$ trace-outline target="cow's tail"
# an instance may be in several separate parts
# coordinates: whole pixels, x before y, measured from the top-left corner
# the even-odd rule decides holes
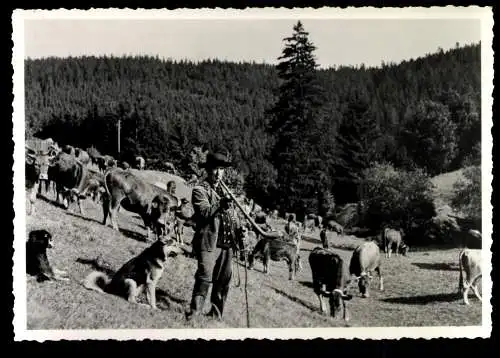
[[[93,271],[82,281],[82,285],[86,288],[90,290],[93,290],[102,293],[104,293],[105,287],[111,282],[111,278],[106,274],[103,272],[97,271]]]
[[[462,250],[459,255],[459,293],[460,295],[463,290],[464,286],[463,275],[463,271],[462,258],[464,255],[466,251],[464,250]]]

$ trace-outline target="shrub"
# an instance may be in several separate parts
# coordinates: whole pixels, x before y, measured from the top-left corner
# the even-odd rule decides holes
[[[379,230],[386,226],[404,229],[407,234],[424,225],[436,214],[433,202],[432,184],[427,174],[419,169],[408,171],[395,170],[391,164],[376,164],[364,171],[363,188],[364,215],[362,219],[366,227],[375,230]]]

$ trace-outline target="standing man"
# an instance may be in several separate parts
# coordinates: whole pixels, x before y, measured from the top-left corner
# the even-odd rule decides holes
[[[209,153],[206,158],[206,162],[199,166],[206,168],[207,178],[193,188],[191,201],[194,209],[193,219],[195,223],[195,231],[192,242],[193,252],[198,262],[198,266],[195,276],[195,280],[190,307],[186,314],[186,319],[189,320],[194,316],[202,313],[206,297],[211,284],[213,284],[211,296],[211,309],[207,315],[216,318],[222,318],[223,311],[229,288],[232,272],[232,237],[230,229],[230,219],[226,212],[232,199],[226,197],[219,184],[223,177],[225,168],[232,165],[223,154],[215,153]]]

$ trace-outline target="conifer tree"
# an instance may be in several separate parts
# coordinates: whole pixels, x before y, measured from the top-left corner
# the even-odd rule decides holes
[[[278,58],[280,62],[277,66],[278,75],[281,80],[277,102],[273,108],[270,128],[276,138],[274,147],[271,154],[273,163],[278,172],[277,185],[277,204],[284,210],[294,210],[299,220],[309,210],[316,211],[318,204],[317,196],[320,190],[318,181],[323,177],[318,175],[320,161],[312,156],[316,151],[313,143],[321,129],[322,122],[320,113],[324,98],[323,92],[317,81],[317,66],[313,52],[316,48],[308,38],[308,34],[300,21],[293,28],[293,35],[284,39],[285,45],[282,55]]]

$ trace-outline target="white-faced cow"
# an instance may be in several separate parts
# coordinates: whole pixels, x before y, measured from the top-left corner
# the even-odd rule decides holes
[[[404,234],[403,229],[397,230],[389,228],[385,228],[381,233],[382,237],[382,241],[386,257],[389,258],[391,257],[392,248],[395,244],[396,247],[395,252],[396,256],[399,256],[400,252],[403,256],[406,256],[409,248],[404,242],[402,238]]]
[[[309,262],[312,273],[313,289],[319,299],[320,305],[320,309],[322,313],[327,313],[327,306],[325,300],[329,298],[330,315],[336,317],[341,305],[343,306],[343,318],[346,322],[349,319],[348,312],[345,302],[352,299],[352,295],[346,294],[345,289],[349,280],[348,269],[343,259],[337,254],[329,250],[317,246],[309,255]]]
[[[140,215],[147,229],[147,239],[150,240],[150,232],[152,228],[158,237],[162,232],[166,233],[167,224],[170,226],[173,222],[173,213],[178,205],[177,198],[164,190],[139,178],[131,172],[123,170],[119,168],[112,168],[104,174],[104,185],[106,189],[106,195],[103,196],[103,225],[106,225],[106,221],[109,214],[113,229],[119,230],[117,223],[117,212],[120,206],[126,210]]]
[[[369,297],[369,292],[370,282],[372,278],[372,272],[374,271],[378,274],[379,280],[379,288],[382,292],[384,288],[383,283],[383,278],[381,272],[381,255],[379,246],[374,241],[369,241],[358,246],[354,251],[351,258],[349,269],[350,275],[354,275],[358,283],[359,290],[362,297]]]
[[[34,204],[35,204],[39,187],[42,180],[47,181],[48,179],[48,174],[50,159],[48,153],[36,153],[28,148],[25,159],[25,187],[28,192],[29,200],[29,206],[28,215],[34,213],[35,208]]]
[[[468,296],[471,289],[478,299],[482,300],[481,294],[479,291],[478,284],[482,278],[481,249],[463,249],[459,255],[459,267],[460,271],[459,280],[459,291],[463,296],[464,304],[469,305]],[[464,276],[463,272],[465,272],[465,280]]]

